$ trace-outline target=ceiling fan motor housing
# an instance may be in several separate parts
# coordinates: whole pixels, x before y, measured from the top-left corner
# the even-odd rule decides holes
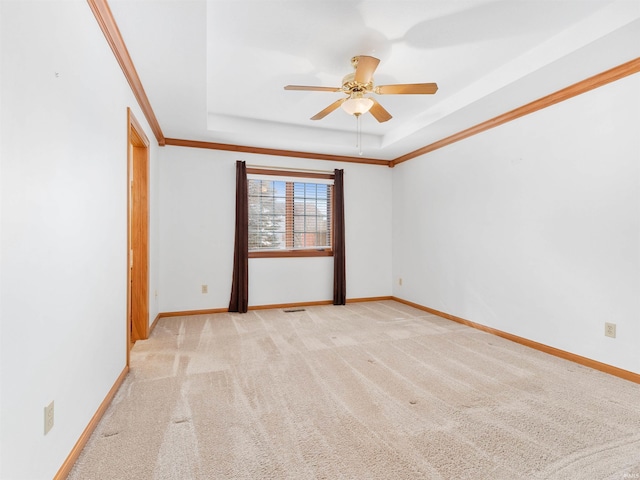
[[[373,90],[373,77],[369,82],[365,84],[355,81],[355,72],[347,75],[343,77],[342,82],[342,90],[344,93],[351,94],[356,92],[369,93]]]

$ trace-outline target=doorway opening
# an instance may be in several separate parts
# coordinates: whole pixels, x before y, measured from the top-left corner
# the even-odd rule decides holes
[[[127,297],[127,367],[129,364],[130,350],[137,340],[149,338],[149,283],[148,274],[149,242],[148,238],[149,226],[149,141],[139,123],[131,111],[127,108],[128,128],[127,140],[128,144],[128,243],[127,256],[128,260],[127,277],[128,292]]]

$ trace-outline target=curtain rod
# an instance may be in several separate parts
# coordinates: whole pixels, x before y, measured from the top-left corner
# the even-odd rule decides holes
[[[280,170],[284,172],[297,172],[327,174],[333,175],[335,173],[334,170],[323,170],[313,169],[297,168],[293,168],[277,166],[262,165],[250,164],[246,164],[247,168],[251,168],[269,170]]]

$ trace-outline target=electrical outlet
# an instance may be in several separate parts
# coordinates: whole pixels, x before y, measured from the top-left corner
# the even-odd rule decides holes
[[[616,324],[612,323],[605,322],[605,336],[613,338],[616,338]]]
[[[45,435],[53,428],[54,424],[54,402],[52,401],[48,406],[44,407],[44,433]]]
[[[201,287],[201,290],[203,294],[207,294],[208,292],[208,285],[204,285],[204,283]]]
[[[398,282],[399,286],[402,286],[403,285],[403,281],[402,277],[399,277]]]

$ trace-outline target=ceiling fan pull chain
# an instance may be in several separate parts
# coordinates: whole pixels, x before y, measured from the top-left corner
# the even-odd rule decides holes
[[[360,156],[363,155],[362,149],[361,134],[361,116],[359,113],[357,116],[356,114],[357,124],[357,137],[356,146],[358,150],[358,153]]]

